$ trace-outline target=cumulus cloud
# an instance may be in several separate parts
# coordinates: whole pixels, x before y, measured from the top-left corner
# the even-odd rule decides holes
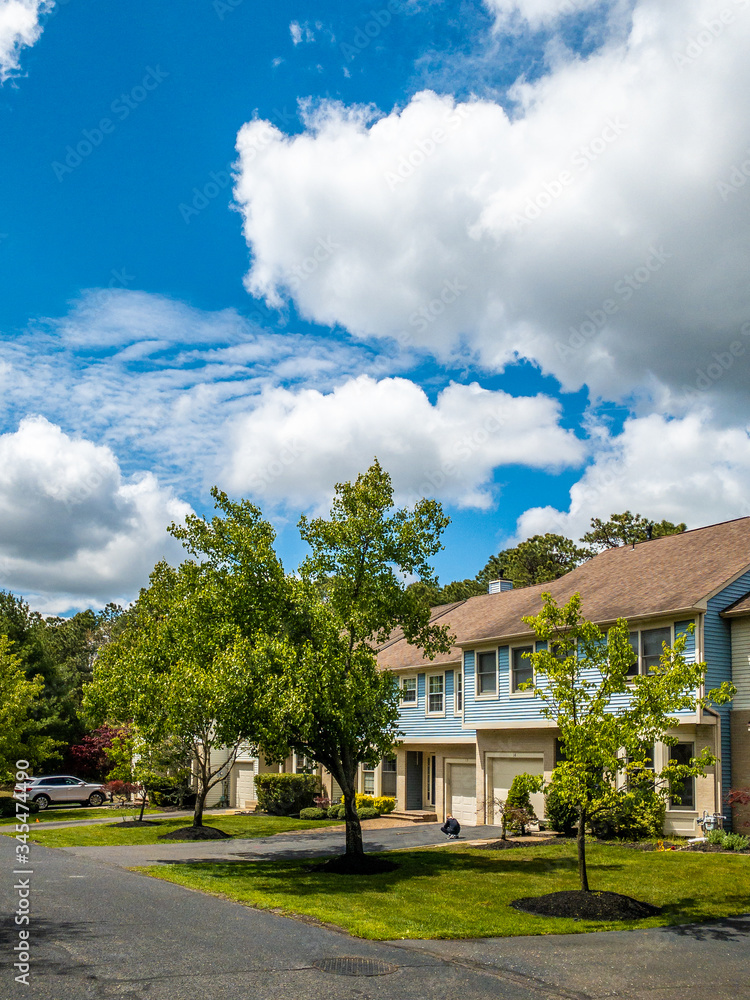
[[[54,7],[54,0],[0,0],[0,84],[20,69],[20,55],[23,48],[33,46],[43,32],[39,22],[40,15],[49,11]]]
[[[148,574],[159,558],[181,559],[182,548],[165,532],[168,523],[182,521],[191,508],[149,474],[124,478],[112,450],[82,438],[71,437],[42,417],[26,417],[15,431],[0,436],[0,570],[2,585],[33,596],[35,605],[53,613],[86,603],[101,605],[110,600],[130,600],[147,581]]]
[[[750,428],[729,428],[718,426],[706,409],[680,419],[670,419],[658,414],[627,420],[621,434],[613,437],[603,434],[593,462],[570,492],[570,506],[566,512],[546,507],[528,509],[517,522],[517,539],[552,530],[578,539],[590,526],[590,519],[629,509],[658,520],[663,518],[695,527],[750,515]]]
[[[296,391],[279,388],[265,392],[254,411],[235,422],[232,458],[227,474],[231,488],[292,509],[327,504],[334,483],[354,476],[377,457],[393,476],[395,489],[402,498],[412,500],[427,494],[458,506],[485,509],[493,504],[492,478],[495,467],[512,464],[552,470],[582,463],[586,449],[573,433],[559,427],[560,405],[547,396],[513,397],[503,391],[488,391],[477,385],[452,384],[441,392],[433,405],[422,389],[409,380],[393,378],[379,380],[360,375],[326,394],[309,388]]]
[[[506,28],[511,24],[520,22],[528,25],[533,31],[552,25],[565,17],[590,11],[594,8],[610,5],[611,0],[485,0],[485,5],[495,17],[499,29]]]
[[[540,80],[517,83],[506,108],[485,99],[462,103],[425,91],[388,115],[328,102],[307,111],[305,132],[289,137],[266,122],[248,122],[238,136],[239,164],[235,193],[253,260],[245,282],[251,292],[275,303],[291,297],[305,316],[327,325],[340,324],[356,336],[389,338],[426,348],[442,359],[463,351],[500,370],[520,357],[533,360],[570,390],[586,384],[594,395],[683,414],[701,369],[738,340],[750,316],[747,223],[750,159],[747,126],[750,97],[750,14],[743,0],[637,0],[625,40],[618,36],[588,56],[559,56]],[[721,378],[721,403],[726,410],[748,412],[746,368],[738,363]],[[548,3],[513,5],[541,18]]]

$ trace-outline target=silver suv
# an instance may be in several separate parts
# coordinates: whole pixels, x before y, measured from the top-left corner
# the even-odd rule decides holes
[[[15,785],[15,792],[26,796],[26,801],[36,802],[40,810],[45,809],[51,804],[67,804],[78,803],[82,805],[99,806],[105,802],[107,795],[101,783],[89,783],[71,776],[49,776],[35,778]]]

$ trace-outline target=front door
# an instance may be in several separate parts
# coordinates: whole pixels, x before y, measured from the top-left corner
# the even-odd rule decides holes
[[[421,810],[423,806],[423,756],[421,751],[407,751],[406,774],[406,810]]]

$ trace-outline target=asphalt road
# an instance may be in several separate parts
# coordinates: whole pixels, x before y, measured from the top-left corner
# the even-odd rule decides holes
[[[313,923],[292,920],[175,886],[90,858],[31,845],[31,864],[17,877],[13,839],[0,836],[1,896],[5,918],[0,929],[0,1000],[92,1000],[121,997],[137,1000],[262,1000],[324,998],[355,1000],[490,1000],[569,1000],[607,997],[622,1000],[704,1000],[706,996],[750,999],[750,917],[702,927],[586,935],[448,942],[365,942]],[[12,914],[19,905],[16,884],[30,880],[30,986],[14,982],[12,950],[19,938]],[[384,964],[350,971],[384,973],[352,976],[325,970],[326,963],[348,959]]]

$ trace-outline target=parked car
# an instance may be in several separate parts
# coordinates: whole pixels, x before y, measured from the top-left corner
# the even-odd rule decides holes
[[[78,803],[82,805],[99,806],[106,802],[107,795],[101,783],[89,783],[72,776],[43,776],[15,785],[15,793],[25,793],[28,799],[37,803],[40,809],[45,809],[51,804],[69,804]]]

